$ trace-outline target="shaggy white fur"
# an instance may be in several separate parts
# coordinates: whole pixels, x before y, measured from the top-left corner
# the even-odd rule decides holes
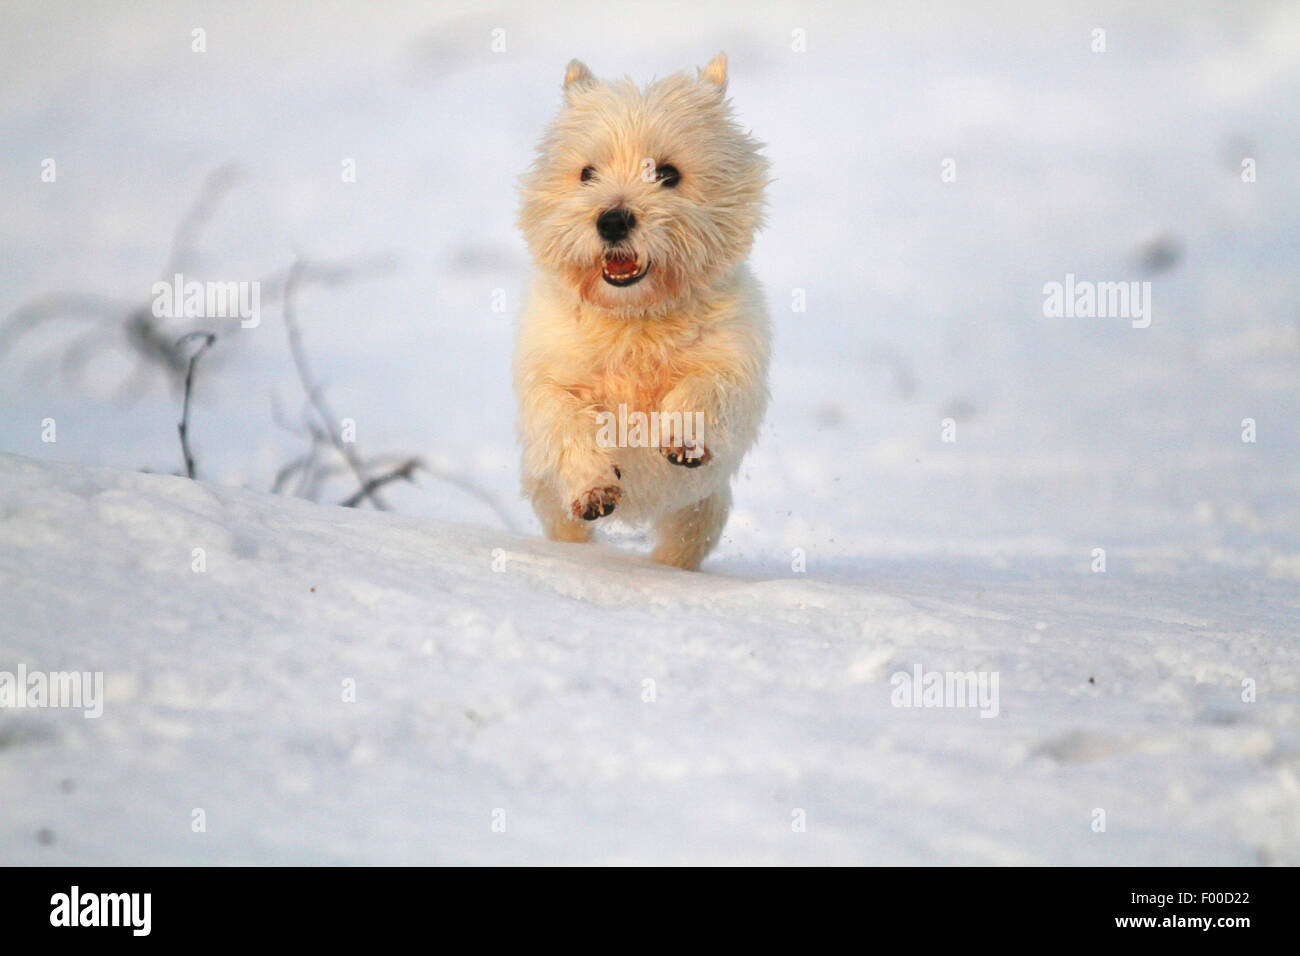
[[[549,538],[588,541],[592,522],[615,512],[620,520],[656,524],[655,561],[695,570],[720,537],[730,505],[730,481],[755,438],[766,406],[770,329],[761,290],[744,261],[761,220],[768,167],[759,146],[734,120],[726,97],[726,58],[721,54],[695,76],[679,73],[639,88],[629,80],[601,83],[576,59],[565,72],[565,105],[542,139],[537,159],[522,181],[521,228],[539,270],[520,320],[514,370],[523,458],[523,484]],[[662,429],[607,428],[612,417],[634,420],[653,413],[671,423]],[[692,436],[676,425],[679,415],[701,423],[701,434]]]

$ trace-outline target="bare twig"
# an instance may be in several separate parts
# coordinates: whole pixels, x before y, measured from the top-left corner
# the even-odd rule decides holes
[[[297,287],[308,285],[336,288],[365,279],[390,273],[394,267],[394,259],[388,255],[376,255],[351,263],[312,261],[301,260],[295,282]],[[291,269],[281,269],[264,276],[259,281],[262,304],[273,304],[283,298],[289,284]]]
[[[168,280],[187,263],[193,262],[195,258],[195,241],[202,230],[213,217],[220,201],[238,180],[242,172],[235,164],[226,164],[215,169],[206,177],[199,196],[184,214],[173,235],[162,278]]]
[[[303,422],[294,423],[287,420],[277,398],[272,394],[272,420],[276,426],[293,435],[308,438],[309,444],[307,451],[286,463],[277,471],[270,490],[272,494],[285,493],[289,481],[297,474],[299,480],[292,492],[293,496],[314,498],[308,491],[314,477],[319,470],[319,456],[321,448],[330,444],[328,438],[310,418],[312,411],[309,405],[303,409]]]
[[[55,293],[43,296],[23,304],[10,313],[0,324],[0,355],[9,350],[11,343],[43,322],[60,317],[72,319],[95,320],[116,315],[130,308],[123,302],[100,296],[76,293],[60,294]]]
[[[308,467],[314,457],[315,451],[315,445],[312,449],[300,456],[288,462],[277,471],[270,489],[270,494],[281,494],[285,485],[292,476],[302,471]]]
[[[75,385],[90,360],[116,344],[135,360],[116,393],[124,400],[136,397],[150,384],[150,371],[161,370],[172,384],[180,386],[187,371],[187,359],[174,347],[175,335],[185,327],[153,315],[152,301],[132,303],[95,295],[56,293],[35,298],[0,318],[0,356],[11,350],[19,339],[49,321],[66,320],[83,324],[84,331],[69,345],[60,347],[60,372]],[[182,214],[167,249],[160,279],[172,283],[175,274],[194,269],[200,257],[197,239],[215,216],[220,203],[243,174],[236,165],[222,165],[207,175],[193,203]],[[373,256],[355,263],[312,263],[300,273],[298,282],[335,287],[392,270],[393,262],[390,256]],[[259,279],[261,300],[264,305],[274,304],[283,294],[288,279],[283,269]],[[116,343],[106,340],[102,333],[106,323],[122,336]]]
[[[294,474],[301,475],[297,492],[312,495],[320,478],[328,475],[330,469],[319,465],[316,455],[318,444],[326,440],[338,451],[358,481],[359,489],[342,502],[353,508],[368,498],[379,510],[387,510],[387,506],[378,495],[378,489],[400,478],[411,479],[414,470],[419,469],[458,488],[487,505],[510,531],[518,530],[508,511],[494,495],[467,476],[453,474],[415,458],[404,460],[389,473],[373,479],[368,475],[370,463],[363,461],[355,449],[342,443],[336,431],[337,416],[330,407],[307,361],[296,316],[296,290],[307,277],[324,284],[351,280],[356,270],[315,265],[299,259],[290,268],[284,282],[282,308],[292,356],[310,406],[320,421],[320,428],[308,421],[307,427],[313,438],[313,447],[308,453],[288,463],[276,476],[274,489],[281,489]]]
[[[87,320],[113,320],[123,335],[128,352],[139,358],[120,392],[125,396],[139,392],[138,383],[146,377],[151,365],[161,366],[173,383],[179,383],[188,372],[188,363],[173,341],[174,332],[165,331],[149,301],[137,304],[115,302],[104,297],[79,294],[53,294],[24,304],[0,321],[0,353],[7,352],[20,337],[48,320],[59,318]],[[239,171],[233,165],[217,167],[206,177],[198,196],[182,217],[169,245],[162,276],[167,282],[195,258],[195,240],[212,217],[221,198],[237,180]],[[71,379],[97,353],[106,347],[97,327],[64,351],[61,371]]]
[[[353,472],[360,484],[363,497],[369,499],[378,510],[388,510],[375,489],[369,487],[370,479],[358,454],[343,441],[336,431],[336,424],[339,420],[335,415],[312,373],[304,351],[296,318],[295,294],[305,266],[302,260],[298,258],[292,265],[284,285],[282,313],[287,332],[290,349],[299,378],[309,401],[319,418],[322,429]]]
[[[216,335],[209,332],[193,332],[181,337],[175,344],[174,348],[178,350],[189,340],[202,339],[203,343],[189,358],[185,382],[182,421],[177,425],[187,474],[190,479],[194,479],[196,472],[194,459],[188,443],[188,423],[194,371],[198,360],[215,342]]]
[[[423,467],[422,462],[416,458],[410,458],[405,461],[395,468],[381,475],[372,478],[361,488],[339,503],[345,507],[356,507],[364,498],[386,484],[399,480],[414,481],[414,471]]]

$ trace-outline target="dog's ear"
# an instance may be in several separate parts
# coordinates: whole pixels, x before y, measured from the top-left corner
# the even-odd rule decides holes
[[[727,81],[727,59],[725,53],[720,52],[704,67],[699,72],[701,79],[716,85],[720,90],[725,92]]]
[[[566,96],[570,96],[575,92],[595,85],[596,79],[587,66],[578,59],[572,59],[566,69],[563,85]]]

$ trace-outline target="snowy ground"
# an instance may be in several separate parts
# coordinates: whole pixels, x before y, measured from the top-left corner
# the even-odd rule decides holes
[[[1041,4],[944,5],[662,4],[633,31],[605,5],[8,3],[0,12],[0,317],[46,295],[83,292],[121,305],[0,342],[0,667],[105,671],[109,698],[99,721],[68,711],[0,712],[0,862],[383,861],[1300,862],[1300,120],[1300,4]],[[512,195],[570,57],[641,78],[704,62],[726,49],[736,107],[774,161],[771,221],[753,253],[777,323],[772,412],[742,478],[726,539],[701,576],[668,573],[636,557],[637,537],[582,551],[542,543],[517,488],[508,377],[511,324],[527,271]],[[305,287],[298,308],[312,362],[366,453],[418,454],[505,500],[516,536],[489,507],[436,478],[388,490],[395,514],[362,513],[264,494],[303,441],[274,423],[302,405],[276,305],[255,330],[226,326],[200,370],[192,426],[202,485],[176,479],[179,393],[154,371],[135,382],[117,316],[149,298],[179,219],[211,170],[230,162],[241,171],[182,264],[194,278],[241,282],[284,270],[296,253],[327,261],[390,260],[390,270],[341,287]],[[1121,319],[1044,319],[1042,286],[1070,273],[1097,281],[1152,281],[1155,318],[1146,330]],[[999,713],[891,707],[891,675],[915,668],[999,674]],[[1171,267],[1143,264],[1143,244],[1166,235],[1178,249]],[[207,833],[190,831],[194,808],[207,811]]]
[[[1152,587],[1140,581],[1092,578],[1030,582],[1011,574],[917,570],[904,561],[777,579],[739,566],[711,576],[682,574],[600,548],[555,545],[466,525],[343,510],[167,477],[46,465],[8,455],[0,460],[0,584],[6,597],[4,655],[44,669],[105,671],[104,715],[96,721],[73,711],[21,711],[4,719],[0,767],[6,798],[0,838],[6,862],[626,862],[1293,863],[1300,859],[1300,811],[1297,807],[1297,647],[1286,638],[1295,603],[1289,586],[1210,576]],[[1000,674],[997,717],[969,709],[894,708],[889,677],[920,664],[928,670],[984,670]],[[1258,702],[1240,702],[1241,676],[1258,681]],[[191,832],[193,809],[205,811],[207,832]],[[1090,829],[1095,808],[1106,811],[1106,832]],[[206,571],[193,571],[193,548],[204,549]]]

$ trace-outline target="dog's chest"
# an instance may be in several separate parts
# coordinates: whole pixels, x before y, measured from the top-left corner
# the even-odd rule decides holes
[[[648,411],[657,410],[662,400],[692,369],[694,348],[703,337],[699,329],[669,330],[653,328],[645,330],[628,331],[609,337],[586,352],[588,363],[583,377],[594,402],[612,409],[621,404],[633,409]]]

